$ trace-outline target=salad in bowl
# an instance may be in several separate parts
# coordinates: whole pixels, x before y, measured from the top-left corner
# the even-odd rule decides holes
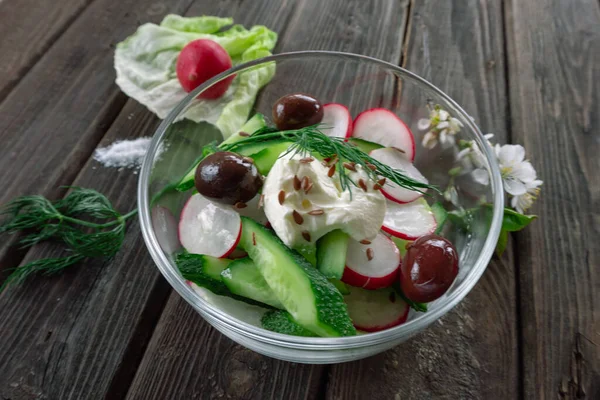
[[[142,231],[152,256],[171,285],[218,330],[247,347],[272,357],[299,362],[328,363],[362,358],[394,346],[432,323],[462,299],[477,281],[491,257],[498,235],[503,200],[498,170],[479,131],[468,116],[444,94],[430,84],[400,68],[366,57],[334,52],[302,52],[272,56],[234,67],[200,85],[167,117],[154,137],[140,175],[139,200]],[[187,121],[190,108],[211,103],[200,95],[223,82],[231,82],[261,68],[270,68],[273,79],[263,88],[243,125],[223,138],[211,124]],[[478,185],[467,178],[448,174],[457,158],[453,148],[424,148],[417,121],[429,115],[432,103],[444,109],[462,129],[457,136],[479,142],[490,179],[488,185]],[[488,213],[466,213],[459,219],[459,212],[487,201],[490,205]],[[322,71],[323,78],[305,79],[315,71]],[[456,196],[450,201],[445,195],[452,186]]]

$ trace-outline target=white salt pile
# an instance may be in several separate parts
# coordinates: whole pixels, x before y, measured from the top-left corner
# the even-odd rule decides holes
[[[140,168],[151,141],[151,137],[143,137],[133,140],[124,140],[115,142],[106,147],[97,149],[94,153],[94,159],[102,164],[106,167],[131,168]]]

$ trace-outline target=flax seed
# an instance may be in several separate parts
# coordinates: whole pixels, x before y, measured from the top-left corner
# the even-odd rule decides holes
[[[256,236],[254,231],[252,234],[252,241],[254,246],[256,246]]]
[[[386,182],[386,178],[384,177],[377,181],[377,184],[381,186],[384,186]]]
[[[281,206],[284,203],[286,194],[284,190],[281,190],[278,195],[278,200]]]
[[[358,180],[358,184],[361,189],[366,192],[367,191],[367,187],[365,182],[362,178]]]
[[[332,177],[335,173],[336,169],[336,165],[334,164],[329,168],[328,173],[328,177]]]
[[[246,132],[241,131],[240,133],[239,131],[239,135],[245,137],[251,136],[250,135],[250,134]]]
[[[247,207],[247,204],[243,202],[240,201],[240,202],[235,203],[234,207],[238,209],[242,209]]]
[[[292,215],[294,220],[298,225],[302,225],[304,221],[304,220],[301,214],[295,210],[294,210]]]
[[[261,194],[259,198],[259,199],[258,203],[257,208],[261,209],[259,208],[263,207],[264,203],[264,194]]]
[[[305,163],[303,164],[309,163],[315,160],[314,159],[313,157],[306,157],[299,160],[300,163]]]
[[[366,163],[367,166],[370,170],[375,171],[377,169],[376,166],[370,163]]]
[[[374,183],[373,190],[380,190],[381,188],[381,186],[380,185],[376,183],[375,185]]]
[[[397,147],[391,147],[401,153],[405,154],[406,152],[403,150]]]
[[[360,243],[366,245],[371,244],[371,241],[367,240],[368,239],[364,239],[360,241]]]
[[[293,185],[294,190],[300,190],[301,188],[301,182],[299,178],[295,175],[294,174]]]
[[[307,194],[308,194],[312,188],[313,187],[313,183],[311,181],[308,186],[304,189],[306,195]]]
[[[374,257],[374,252],[372,248],[367,248],[366,253],[368,260],[371,261]]]
[[[324,210],[320,209],[316,209],[309,212],[307,213],[310,215],[315,216],[319,216],[324,214],[325,213]]]
[[[309,232],[307,231],[303,231],[302,233],[302,237],[307,241],[309,242],[311,241],[311,237]]]
[[[344,162],[343,164],[344,168],[345,168],[352,171],[356,172],[355,162]]]
[[[252,158],[248,157],[244,156],[246,157],[242,157],[242,160],[248,163],[253,164],[254,164],[254,160]]]

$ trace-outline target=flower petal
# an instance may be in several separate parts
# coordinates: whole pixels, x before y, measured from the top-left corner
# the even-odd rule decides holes
[[[422,145],[426,148],[430,149],[434,148],[437,144],[438,140],[436,134],[434,134],[431,130],[424,135],[422,142]]]
[[[450,126],[449,122],[445,121],[444,121],[437,124],[436,128],[441,130],[442,129],[448,128]]]
[[[473,171],[472,174],[473,179],[478,183],[482,185],[488,185],[489,183],[489,175],[488,171],[482,168],[478,168]]]
[[[523,182],[529,182],[534,181],[537,177],[536,172],[532,165],[529,161],[525,161],[521,163],[514,166],[511,173],[511,176]]]
[[[439,117],[441,121],[446,121],[448,119],[449,115],[450,114],[446,111],[441,109],[439,111]]]
[[[509,144],[501,146],[498,156],[499,162],[504,166],[513,166],[519,163],[523,162],[525,155],[525,149],[520,145],[510,145]]]
[[[431,120],[425,118],[419,119],[417,126],[418,128],[418,129],[423,131],[428,129],[431,125],[430,121]]]
[[[522,195],[523,194],[527,192],[526,187],[524,183],[518,180],[513,179],[509,176],[510,177],[505,177],[503,180],[504,188],[506,192],[514,196]]]

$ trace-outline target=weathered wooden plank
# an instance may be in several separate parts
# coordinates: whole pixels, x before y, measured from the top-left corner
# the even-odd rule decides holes
[[[245,349],[207,327],[207,323],[201,320],[177,293],[173,293],[163,313],[127,397],[133,399],[192,398],[212,398],[223,397],[241,399],[283,399],[318,398],[324,394],[324,374],[327,367],[302,365],[272,360]],[[396,62],[400,59],[402,37],[404,26],[406,2],[359,2],[355,1],[322,3],[311,1],[299,1],[285,33],[280,36],[279,52],[306,49],[344,50],[366,54]],[[295,78],[301,83],[312,77],[304,71]],[[262,16],[255,21],[263,21],[266,15]],[[380,15],[386,16],[381,23]],[[352,376],[344,379],[356,379]],[[315,27],[323,27],[324,31]]]
[[[501,260],[493,261],[479,283],[461,304],[445,317],[411,340],[383,354],[361,361],[333,366],[330,373],[327,397],[333,399],[396,398],[400,399],[477,398],[512,399],[518,397],[518,366],[514,264],[509,249]],[[403,66],[429,80],[448,94],[474,116],[484,131],[496,133],[496,139],[503,143],[507,138],[503,40],[502,35],[502,12],[499,2],[476,0],[456,2],[420,1],[411,3],[411,16]],[[409,98],[411,94],[404,92],[401,96]]]
[[[506,1],[510,94],[513,140],[524,145],[544,184],[539,201],[534,210],[540,217],[531,227],[517,235],[523,358],[524,398],[600,399],[600,246],[597,238],[600,233],[600,157],[600,112],[600,99],[598,85],[600,78],[600,8],[597,1],[538,0],[534,1]]]
[[[170,291],[147,252],[135,220],[131,225],[122,251],[112,262],[88,261],[58,277],[33,279],[21,287],[11,289],[0,295],[0,313],[3,323],[0,329],[0,336],[7,339],[0,342],[0,394],[7,398],[20,398],[31,393],[48,398],[121,398],[125,395]],[[135,208],[137,177],[129,170],[104,169],[94,161],[89,160],[75,181],[75,185],[93,188],[107,195],[120,210]],[[238,23],[252,24],[254,20],[266,24],[277,30],[283,29],[289,8],[272,14],[271,19],[257,16],[275,7],[275,2],[265,3],[259,8],[251,2],[221,1],[217,3],[197,3],[187,14],[192,15],[211,14],[234,17]],[[154,116],[134,101],[129,100],[100,144],[105,145],[118,139],[129,139],[153,134],[158,122]],[[35,246],[27,255],[24,262],[39,258],[62,255],[53,245]],[[279,375],[286,376],[289,372],[283,362],[274,367]],[[320,376],[305,378],[303,382],[318,382]],[[173,11],[181,13],[186,8],[181,4]],[[129,31],[133,31],[138,23],[129,22]],[[40,299],[61,299],[40,304]]]
[[[0,36],[1,40],[0,49],[2,56],[0,60],[0,102],[7,94],[77,17],[93,0],[71,0],[61,1],[58,5],[52,0],[22,0],[18,1],[0,1]]]
[[[126,98],[114,84],[113,45],[133,32],[139,21],[157,21],[169,11],[182,12],[193,0],[179,0],[168,5],[149,1],[126,0],[116,3],[110,0],[103,0],[92,3],[21,81],[0,106],[0,164],[2,192],[0,196],[0,205],[17,195],[38,193],[56,197],[65,192],[59,186],[71,183],[124,104]],[[14,239],[0,242],[0,270],[16,266],[23,253],[14,253]]]

